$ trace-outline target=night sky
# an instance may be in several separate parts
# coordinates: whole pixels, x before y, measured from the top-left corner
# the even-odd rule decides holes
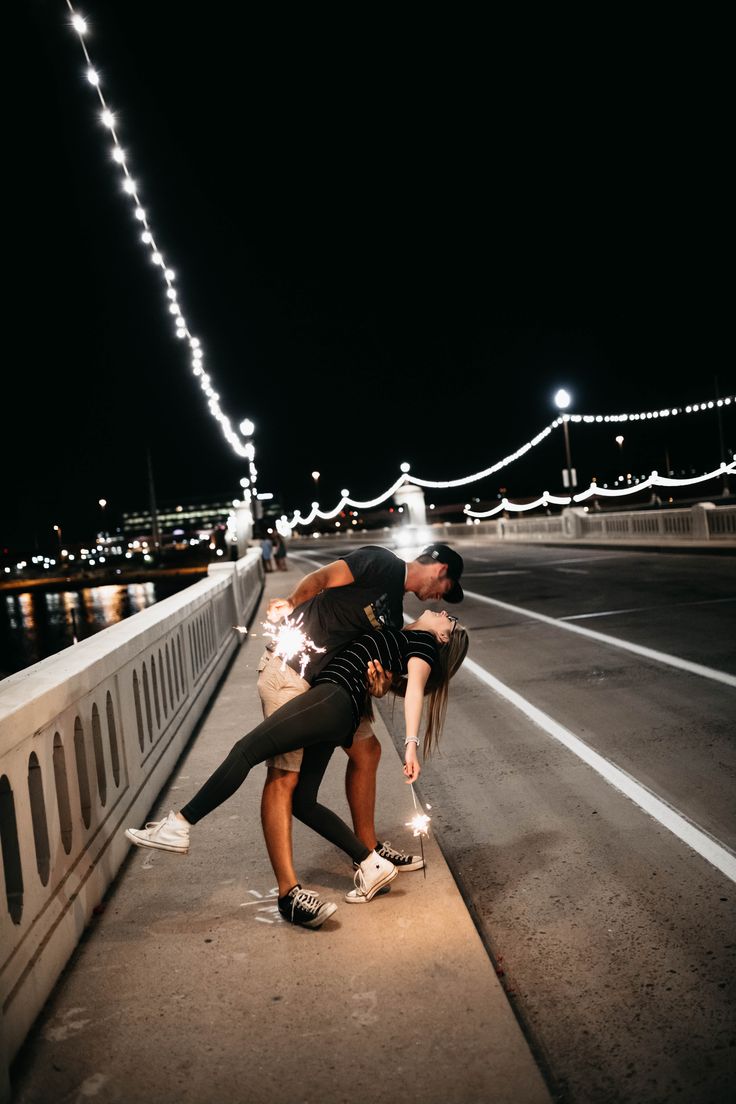
[[[259,490],[277,493],[287,509],[308,509],[318,468],[322,506],[332,506],[341,486],[366,499],[386,489],[404,459],[425,479],[456,478],[488,466],[529,439],[555,415],[551,395],[563,384],[574,393],[576,412],[608,413],[696,402],[735,390],[724,261],[731,256],[724,79],[717,57],[704,60],[691,27],[576,27],[574,41],[561,25],[516,30],[472,24],[464,14],[436,24],[418,7],[400,23],[391,9],[274,11],[272,22],[228,4],[90,2],[80,11],[91,19],[89,47],[158,242],[175,271],[182,309],[205,349],[207,370],[234,425],[247,415],[255,421]],[[54,522],[70,541],[89,537],[99,521],[97,499],[107,498],[111,515],[147,503],[146,446],[152,453],[158,498],[165,503],[236,495],[245,467],[220,435],[166,313],[160,273],[151,263],[113,164],[63,3],[29,0],[21,14],[28,77],[15,88],[8,225],[15,239],[3,393],[3,502],[0,543],[12,555],[55,548]],[[721,458],[715,415],[701,415],[678,427],[624,427],[627,471],[663,470],[666,447],[674,469],[717,465]],[[558,489],[564,447],[559,434],[512,469],[447,499],[492,498],[503,485],[514,498]],[[573,429],[573,457],[582,481],[618,475],[617,429]],[[733,413],[723,420],[726,448],[736,445]]]

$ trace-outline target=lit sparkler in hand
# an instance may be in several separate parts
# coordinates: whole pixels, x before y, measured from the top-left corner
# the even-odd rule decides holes
[[[304,677],[304,672],[311,657],[310,653],[323,653],[326,649],[317,646],[303,631],[300,626],[304,614],[300,614],[296,620],[286,616],[278,625],[268,622],[262,623],[266,636],[271,637],[275,645],[274,649],[275,653],[282,661],[282,671],[285,667],[287,662],[298,656],[300,665],[300,676]]]
[[[422,867],[425,880],[426,878],[426,864],[424,859],[423,838],[428,836],[429,828],[431,817],[424,813],[420,804],[417,800],[414,789],[413,782],[410,786],[416,814],[404,825],[412,829],[414,837],[419,838],[423,866]],[[432,807],[428,804],[427,809]]]

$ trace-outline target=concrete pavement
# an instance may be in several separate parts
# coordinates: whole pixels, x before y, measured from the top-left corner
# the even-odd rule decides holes
[[[428,873],[401,874],[388,893],[366,906],[350,906],[342,900],[353,875],[347,858],[299,824],[295,825],[295,850],[302,881],[339,903],[338,913],[317,932],[293,928],[278,917],[273,879],[260,831],[259,800],[265,768],[258,768],[238,794],[193,831],[189,857],[131,849],[131,854],[16,1061],[12,1073],[14,1099],[25,1104],[84,1100],[194,1104],[217,1101],[287,1104],[309,1102],[506,1102],[540,1104],[551,1099],[454,881],[432,836],[426,843]],[[261,718],[255,683],[264,604],[198,732],[152,812],[153,819],[184,803],[243,733]],[[399,757],[379,720],[377,730],[383,745],[377,813],[378,832],[400,847],[412,843],[404,824],[412,813],[410,794],[402,779]],[[343,790],[344,755],[337,751],[321,790],[325,802],[348,816]],[[267,576],[266,597],[290,588],[297,572]]]

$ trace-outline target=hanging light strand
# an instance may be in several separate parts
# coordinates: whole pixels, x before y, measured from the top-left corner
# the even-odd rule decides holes
[[[88,23],[75,9],[70,0],[65,0],[71,16],[70,23],[77,36],[87,64],[86,79],[96,92],[101,107],[100,120],[112,139],[111,156],[121,175],[122,189],[133,204],[134,217],[141,227],[140,238],[143,244],[148,247],[151,261],[161,269],[165,293],[165,305],[175,324],[175,334],[178,339],[188,341],[193,372],[207,401],[208,409],[220,426],[227,441],[238,456],[248,459],[247,447],[236,432],[230,420],[224,413],[219,402],[219,396],[212,386],[212,381],[204,366],[204,353],[199,339],[192,334],[178,300],[174,271],[168,266],[162,250],[157,245],[148,214],[141,201],[137,184],[130,172],[127,154],[119,142],[116,124],[117,118],[110,108],[103,93],[100,74],[93,64],[85,39],[89,31]]]
[[[474,511],[467,505],[463,511],[469,518],[486,519],[505,511],[516,512],[524,512],[548,505],[561,505],[568,506],[574,503],[582,502],[591,497],[622,497],[639,492],[651,487],[680,487],[702,483],[724,475],[736,472],[736,461],[729,464],[723,462],[718,469],[693,478],[677,479],[659,476],[656,470],[646,479],[626,488],[611,488],[601,487],[594,482],[585,490],[573,496],[554,496],[544,492],[541,497],[531,502],[522,504],[512,502],[505,498],[495,507],[487,511]]]
[[[323,520],[330,520],[335,517],[347,506],[362,509],[369,509],[377,506],[388,500],[400,486],[407,482],[433,489],[445,489],[463,486],[483,479],[507,467],[532,450],[565,422],[601,423],[631,421],[649,421],[683,414],[704,412],[715,408],[730,407],[736,397],[730,396],[725,398],[691,405],[635,414],[595,415],[574,415],[566,414],[559,416],[529,441],[513,452],[491,466],[475,474],[453,480],[439,481],[424,480],[409,473],[409,464],[401,465],[405,470],[400,478],[382,494],[369,501],[361,501],[350,498],[347,491],[342,491],[342,497],[335,508],[330,511],[320,511],[318,503],[313,503],[309,514],[303,515],[297,509],[288,524],[292,529],[300,525],[309,525],[317,516]],[[551,504],[568,504],[570,499],[547,496],[547,502]]]

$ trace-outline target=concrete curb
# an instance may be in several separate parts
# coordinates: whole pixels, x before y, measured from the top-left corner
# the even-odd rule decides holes
[[[429,870],[400,875],[389,892],[365,906],[351,906],[341,900],[353,874],[348,859],[298,823],[294,828],[295,851],[302,881],[339,903],[338,913],[317,932],[292,928],[280,920],[259,821],[259,795],[266,768],[258,768],[238,794],[195,829],[188,858],[134,849],[16,1061],[12,1077],[19,1104],[92,1097],[100,1101],[193,1104],[223,1100],[275,1104],[311,1102],[462,1104],[492,1100],[501,1104],[541,1104],[551,1099],[456,885],[433,837],[425,842]],[[184,753],[152,816],[183,804],[242,733],[261,718],[254,675],[262,646],[258,616],[189,749]],[[380,834],[407,848],[412,841],[404,825],[413,809],[392,741],[378,720],[383,752],[379,773],[377,820]],[[324,781],[323,800],[348,816],[343,792],[344,756],[337,751]],[[285,589],[274,575],[267,577],[266,595]]]

